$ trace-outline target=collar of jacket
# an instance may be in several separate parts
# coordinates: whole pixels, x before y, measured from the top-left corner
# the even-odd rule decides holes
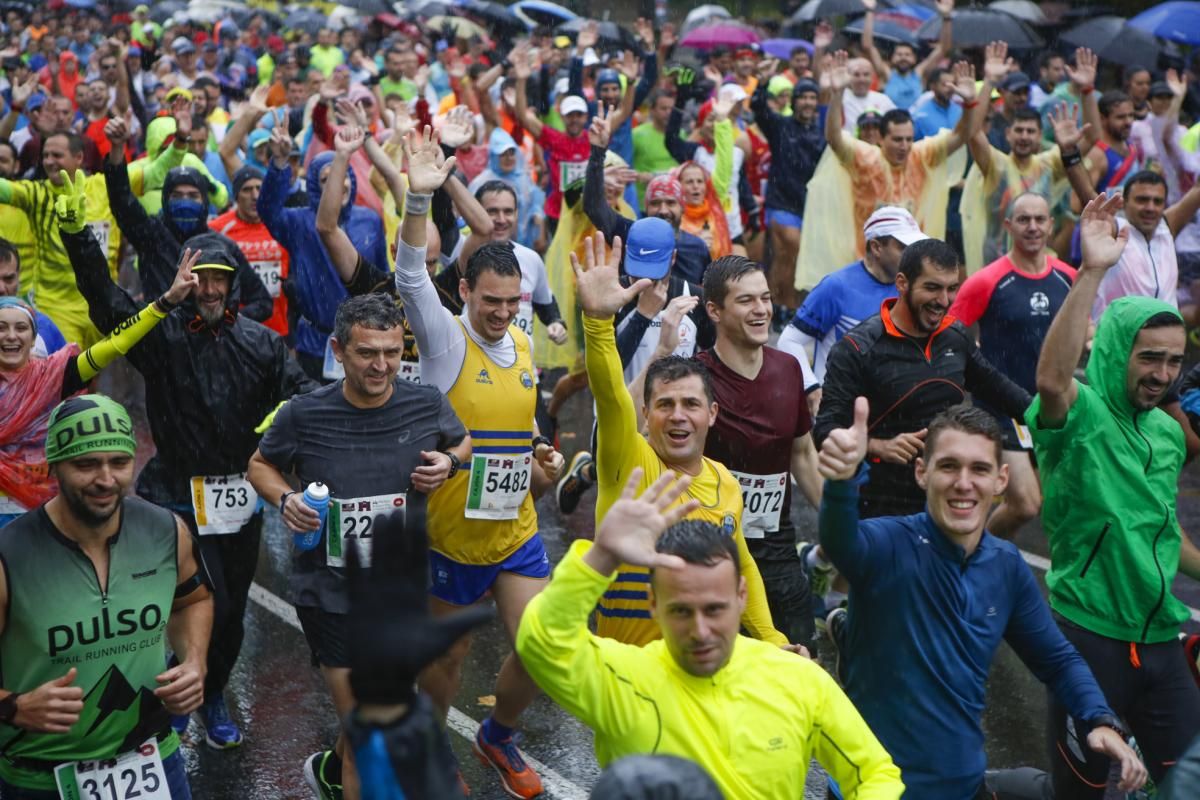
[[[981,562],[991,558],[996,543],[993,537],[985,529],[974,552],[968,555],[963,547],[942,532],[933,519],[927,508],[922,514],[923,520],[923,526],[930,544],[939,555],[964,568],[974,562]]]
[[[906,334],[897,327],[892,319],[891,308],[897,303],[899,298],[889,298],[882,301],[880,315],[885,331],[890,335],[897,338],[903,338],[912,340],[916,338]],[[948,328],[957,320],[947,312],[939,325],[928,337],[925,347],[925,355],[927,360],[932,358],[932,348],[934,340],[939,334]]]

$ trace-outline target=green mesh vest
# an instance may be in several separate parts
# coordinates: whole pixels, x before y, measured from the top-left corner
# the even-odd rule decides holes
[[[84,691],[84,709],[69,734],[34,733],[0,723],[0,776],[13,785],[34,789],[54,789],[53,773],[46,769],[34,769],[26,761],[48,762],[46,768],[61,762],[114,757],[161,733],[160,749],[164,758],[178,749],[178,737],[170,731],[167,711],[153,694],[156,676],[165,670],[166,628],[177,582],[177,530],[172,513],[134,497],[124,499],[120,532],[111,539],[107,591],[102,591],[94,565],[76,544],[57,531],[43,507],[24,515],[0,531],[0,554],[8,584],[9,608],[7,624],[0,638],[0,685],[10,691],[27,692],[76,668],[79,672],[73,684]]]

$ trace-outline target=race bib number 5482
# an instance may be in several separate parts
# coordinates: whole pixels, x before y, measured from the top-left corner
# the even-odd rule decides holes
[[[109,760],[73,762],[58,766],[54,771],[60,800],[172,800],[156,740],[151,738],[134,750]]]

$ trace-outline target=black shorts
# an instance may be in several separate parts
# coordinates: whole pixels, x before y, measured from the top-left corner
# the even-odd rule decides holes
[[[306,640],[309,646],[313,665],[320,667],[345,668],[350,667],[347,638],[349,615],[328,612],[316,607],[297,606],[296,611]]]

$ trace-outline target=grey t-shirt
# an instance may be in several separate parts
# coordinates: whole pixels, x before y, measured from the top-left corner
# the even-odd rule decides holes
[[[337,513],[335,500],[383,497],[409,492],[411,473],[422,464],[421,451],[444,450],[460,443],[468,433],[444,395],[434,386],[415,384],[397,377],[391,399],[379,408],[363,409],[352,406],[344,397],[341,380],[286,402],[258,446],[264,459],[285,473],[295,472],[303,487],[316,480],[325,484],[330,492],[329,517]],[[318,607],[330,613],[349,613],[344,568],[330,565],[327,553],[330,525],[328,521],[321,543],[311,551],[294,551],[290,585],[291,601],[299,606]]]

